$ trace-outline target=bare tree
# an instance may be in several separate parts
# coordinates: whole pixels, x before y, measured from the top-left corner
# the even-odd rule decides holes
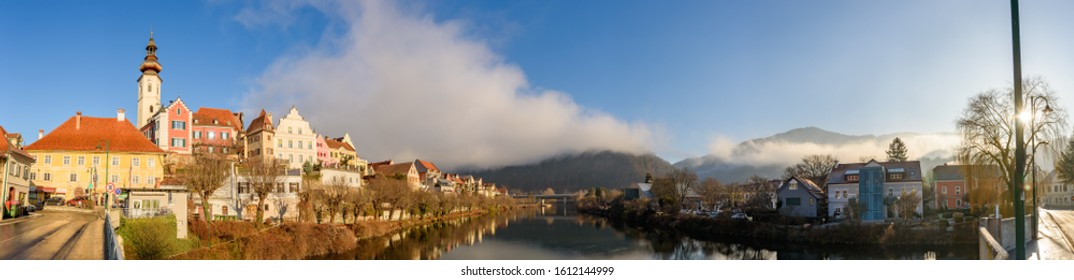
[[[753,210],[772,210],[774,206],[772,204],[775,199],[775,191],[777,186],[767,179],[754,174],[747,181],[746,185],[748,189],[744,191],[749,195],[744,199],[743,208]]]
[[[256,159],[250,158],[245,164],[246,173],[245,176],[257,198],[256,222],[260,225],[263,221],[264,213],[264,206],[269,195],[274,192],[278,185],[282,183],[286,175],[286,163],[275,159]]]
[[[785,171],[785,178],[795,177],[808,179],[816,183],[827,193],[827,183],[828,175],[838,162],[832,155],[809,155],[802,158],[802,162],[796,164],[787,168]]]
[[[916,212],[917,206],[920,205],[921,198],[918,194],[914,193],[908,193],[899,197],[896,203],[900,217],[906,220],[910,220],[913,219]]]
[[[212,218],[211,208],[209,205],[209,200],[214,192],[215,192],[224,185],[229,175],[230,162],[224,157],[217,154],[198,152],[194,154],[194,162],[179,170],[179,177],[183,184],[187,186],[190,191],[197,194],[201,198],[202,214],[206,220],[211,222]]]
[[[274,198],[273,201],[274,205],[277,211],[278,218],[281,223],[284,219],[285,215],[290,209],[288,209],[289,202],[287,199],[290,197],[284,192],[276,192],[272,194]]]
[[[406,203],[406,195],[410,190],[405,181],[388,178],[377,178],[369,181],[368,189],[371,193],[372,204],[376,217],[379,218],[384,210],[389,210],[389,220],[394,218],[395,209],[403,209]]]
[[[338,214],[343,212],[347,193],[350,188],[347,185],[345,181],[337,178],[335,178],[327,184],[323,185],[323,194],[321,198],[329,215],[329,224],[335,223],[335,219]]]
[[[212,237],[211,233],[212,213],[209,201],[213,193],[223,186],[229,176],[229,169],[231,162],[224,157],[220,155],[209,153],[196,152],[194,155],[194,160],[193,164],[186,165],[182,170],[179,170],[179,177],[183,184],[192,192],[197,194],[201,199],[202,218],[207,222],[209,234],[207,242],[211,246]]]
[[[971,98],[967,108],[956,122],[962,141],[957,153],[965,165],[997,166],[999,175],[1009,191],[1014,185],[1016,136],[1015,135],[1015,122],[1022,120],[1028,126],[1024,138],[1026,144],[1032,139],[1038,141],[1048,141],[1052,143],[1058,143],[1066,124],[1066,114],[1064,109],[1060,107],[1055,92],[1050,89],[1046,82],[1038,78],[1031,78],[1023,81],[1023,92],[1025,96],[1025,111],[1027,118],[1015,116],[1016,111],[1013,104],[1013,89],[1009,88],[1003,91],[994,89],[983,92]],[[1046,146],[1042,151],[1046,154],[1055,154],[1055,150]],[[1002,199],[1007,202],[1012,199],[1011,195],[1003,194]],[[1026,161],[1025,170],[1029,170],[1030,161]],[[1026,152],[1032,152],[1032,147],[1028,147]],[[1051,113],[1043,113],[1047,107]]]
[[[718,180],[710,177],[701,181],[700,185],[697,192],[701,197],[702,202],[706,205],[706,209],[715,210],[717,206],[726,199],[727,193],[726,187]]]

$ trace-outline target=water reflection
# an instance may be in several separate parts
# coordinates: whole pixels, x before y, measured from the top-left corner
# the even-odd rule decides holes
[[[382,259],[400,260],[451,259],[544,260],[597,259],[740,260],[804,259],[929,259],[972,258],[976,252],[972,251],[921,249],[880,250],[873,248],[846,248],[838,250],[827,248],[796,248],[792,246],[779,246],[764,248],[741,244],[697,240],[668,231],[639,229],[591,216],[575,214],[573,209],[547,208],[512,211],[495,215],[465,218],[422,226],[388,236],[360,241],[356,249],[346,253],[318,257],[322,259]]]

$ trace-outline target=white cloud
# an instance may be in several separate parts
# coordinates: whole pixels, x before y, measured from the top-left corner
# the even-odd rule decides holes
[[[800,161],[802,157],[815,154],[831,154],[841,162],[858,162],[861,157],[874,158],[879,161],[886,160],[886,152],[893,136],[887,136],[868,138],[858,141],[839,145],[827,143],[801,142],[788,142],[784,141],[759,143],[746,142],[741,145],[737,144],[725,137],[717,137],[711,141],[710,153],[727,162],[755,165],[780,164],[791,165]],[[952,156],[960,140],[957,134],[917,134],[899,136],[907,146],[908,156],[911,160],[918,159],[924,156]]]
[[[468,36],[464,22],[438,20],[419,10],[396,6],[396,2],[362,1],[314,2],[313,7],[341,26],[341,34],[327,33],[313,50],[280,58],[256,80],[256,88],[244,96],[245,111],[253,111],[263,106],[278,114],[294,104],[319,132],[335,135],[350,132],[362,157],[371,160],[391,159],[405,161],[419,158],[432,160],[443,168],[464,167],[491,167],[532,162],[562,153],[601,149],[629,152],[646,152],[654,142],[653,129],[644,123],[625,122],[605,113],[584,108],[573,101],[568,94],[529,86],[523,71],[492,51],[482,40]],[[254,28],[265,19],[299,9],[298,5],[271,3],[267,7],[243,10],[236,19]]]

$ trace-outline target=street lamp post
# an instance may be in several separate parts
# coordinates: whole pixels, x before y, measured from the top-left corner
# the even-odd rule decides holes
[[[109,176],[109,167],[111,159],[109,155],[110,151],[110,140],[107,139],[98,141],[97,149],[99,150],[101,147],[100,143],[104,143],[105,153],[105,172],[106,170],[105,179],[106,185],[108,184]],[[111,203],[108,191],[105,189],[105,208],[106,214],[109,208],[110,210]]]
[[[1036,151],[1039,145],[1047,145],[1048,141],[1038,141],[1036,137],[1038,132],[1035,123],[1036,113],[1035,113],[1037,101],[1040,100],[1044,100],[1045,106],[1041,112],[1046,115],[1054,110],[1048,105],[1048,100],[1045,96],[1037,95],[1030,98],[1030,140],[1032,143],[1032,151],[1030,163],[1032,167],[1031,171],[1032,181],[1031,189],[1032,187],[1033,211],[1033,222],[1032,227],[1033,231],[1033,240],[1036,240],[1038,236],[1038,225],[1039,221],[1038,204],[1036,175],[1038,166],[1036,165],[1035,160]]]
[[[1015,120],[1015,169],[1010,188],[1013,196],[1015,217],[1015,259],[1026,260],[1024,203],[1023,192],[1025,166],[1025,149],[1024,128],[1021,122]],[[1017,116],[1023,109],[1022,80],[1020,50],[1020,37],[1018,0],[1011,0],[1012,46],[1014,94],[1013,99]]]

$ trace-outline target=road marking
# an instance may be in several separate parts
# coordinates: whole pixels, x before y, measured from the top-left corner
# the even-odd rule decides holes
[[[51,259],[54,260],[59,260],[66,259],[74,247],[78,240],[89,225],[89,222],[81,226],[61,247]]]
[[[59,224],[55,229],[46,234],[47,235],[54,233],[54,232],[59,230],[65,222],[63,221],[54,221],[54,222],[47,224],[46,227],[42,227],[19,234],[7,239],[0,241],[0,244],[4,243],[11,240],[22,236],[30,233],[35,232],[39,229],[44,229],[44,228],[53,226]]]

